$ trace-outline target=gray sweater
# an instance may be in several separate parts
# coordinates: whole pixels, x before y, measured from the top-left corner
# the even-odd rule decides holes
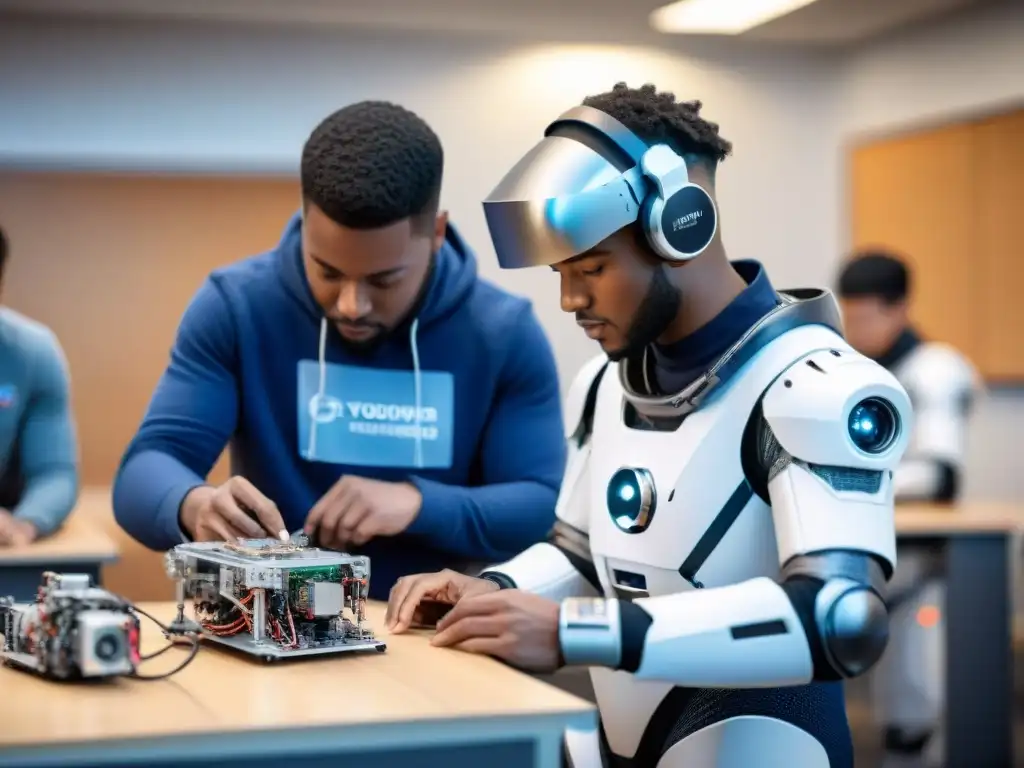
[[[76,503],[79,482],[77,434],[70,401],[67,363],[59,342],[53,332],[45,326],[7,308],[0,308],[0,506],[11,511],[18,518],[33,523],[42,536],[51,533],[60,527]]]

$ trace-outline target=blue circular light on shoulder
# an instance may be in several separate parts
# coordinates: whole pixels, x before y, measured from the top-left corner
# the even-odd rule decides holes
[[[863,453],[873,455],[884,453],[897,439],[901,427],[899,417],[894,407],[888,400],[872,397],[860,401],[851,409],[848,421],[848,431],[853,444]]]

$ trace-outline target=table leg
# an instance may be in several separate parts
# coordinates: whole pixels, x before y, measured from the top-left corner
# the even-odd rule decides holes
[[[947,544],[946,667],[946,765],[950,768],[982,768],[986,766],[1009,766],[1013,764],[1013,671],[1009,561],[1009,541],[1005,534],[951,536]]]
[[[12,596],[17,602],[29,602],[34,600],[44,572],[49,571],[61,573],[89,574],[94,586],[101,586],[101,564],[96,562],[68,562],[52,565],[28,564],[0,565],[0,597]]]

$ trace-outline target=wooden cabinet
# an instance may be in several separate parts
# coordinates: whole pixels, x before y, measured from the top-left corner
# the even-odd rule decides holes
[[[904,255],[913,269],[914,287],[911,316],[926,336],[954,344],[974,362],[989,381],[1024,382],[1024,246],[1024,112],[1020,112],[873,141],[854,147],[849,166],[852,245],[854,249],[881,246]]]

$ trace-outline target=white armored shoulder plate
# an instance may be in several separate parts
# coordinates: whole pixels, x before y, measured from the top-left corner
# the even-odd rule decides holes
[[[605,366],[611,364],[605,355],[601,354],[587,361],[577,373],[571,385],[565,401],[564,421],[566,438],[570,439],[577,435],[586,409],[587,398],[595,379]]]
[[[926,342],[915,349],[895,367],[894,372],[909,391],[929,401],[969,397],[983,388],[981,378],[971,363],[958,351],[950,345],[939,342]]]
[[[795,459],[817,465],[874,470],[890,470],[897,466],[906,449],[912,425],[912,411],[907,393],[894,376],[875,362],[853,351],[818,350],[801,358],[784,370],[768,389],[763,400],[763,415],[780,446]]]

